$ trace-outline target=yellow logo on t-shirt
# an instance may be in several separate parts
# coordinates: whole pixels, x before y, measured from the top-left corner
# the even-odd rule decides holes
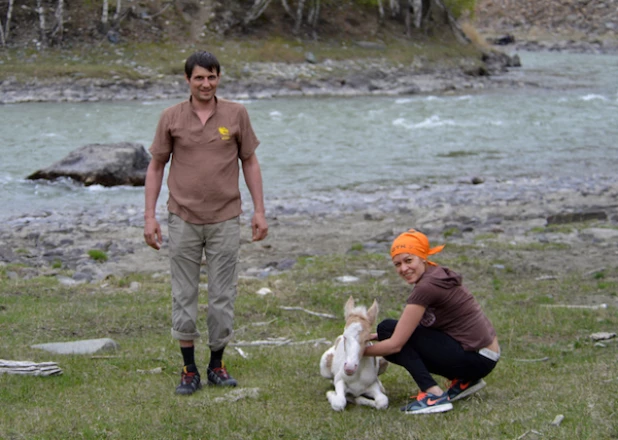
[[[223,126],[218,129],[221,136],[221,140],[230,140],[229,131],[225,126],[224,128]]]

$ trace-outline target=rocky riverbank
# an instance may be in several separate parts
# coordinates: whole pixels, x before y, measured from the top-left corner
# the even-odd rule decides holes
[[[241,276],[263,278],[291,268],[300,257],[357,252],[375,252],[387,255],[389,245],[396,234],[411,227],[425,231],[435,243],[468,245],[471,259],[477,252],[496,259],[496,268],[511,268],[524,276],[549,277],[571,272],[593,273],[604,269],[615,270],[618,257],[618,179],[589,177],[585,179],[553,180],[488,181],[476,184],[466,182],[450,185],[407,186],[396,189],[378,189],[361,194],[341,192],[326,198],[296,202],[267,198],[267,207],[270,232],[266,241],[250,243],[248,214],[243,215],[241,258]],[[8,275],[13,278],[28,278],[41,275],[56,276],[66,283],[101,282],[108,277],[119,277],[134,271],[164,275],[168,273],[167,244],[158,252],[147,247],[143,240],[143,207],[126,206],[119,208],[85,208],[77,212],[41,212],[8,219],[0,225],[0,265],[11,264]],[[166,234],[166,212],[161,206],[158,215]],[[104,253],[107,259],[97,259],[88,253],[94,249]],[[501,244],[485,248],[488,241]],[[617,299],[608,298],[606,302],[615,303]]]
[[[521,65],[518,57],[496,52],[483,62],[463,57],[458,66],[439,66],[426,64],[419,60],[412,66],[392,65],[384,60],[340,61],[325,60],[321,63],[254,63],[246,65],[240,72],[228,74],[224,66],[219,94],[229,99],[258,99],[282,97],[386,95],[405,95],[421,93],[435,93],[502,87],[503,83],[492,81],[493,77],[505,72],[508,68]],[[49,81],[36,79],[27,81],[15,78],[0,81],[0,104],[27,102],[77,102],[176,99],[187,98],[187,83],[181,75],[170,77],[155,77],[137,80],[121,79],[70,79]]]

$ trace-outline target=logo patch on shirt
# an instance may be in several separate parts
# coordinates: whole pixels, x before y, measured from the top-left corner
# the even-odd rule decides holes
[[[218,130],[221,136],[221,140],[228,140],[230,139],[229,130],[225,127],[222,126],[218,128]]]
[[[434,308],[427,308],[422,318],[420,323],[424,326],[427,327],[431,327],[435,322],[436,321],[435,310]]]

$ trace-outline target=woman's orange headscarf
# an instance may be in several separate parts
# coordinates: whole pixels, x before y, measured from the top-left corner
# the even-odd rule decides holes
[[[399,235],[394,241],[391,247],[390,253],[392,258],[399,254],[406,253],[418,256],[424,260],[427,260],[428,256],[438,253],[444,248],[444,244],[433,248],[429,248],[429,241],[426,235],[411,228],[410,230]],[[428,264],[436,266],[434,262],[427,261]]]

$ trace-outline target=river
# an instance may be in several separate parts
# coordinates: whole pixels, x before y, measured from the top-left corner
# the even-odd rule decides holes
[[[358,210],[373,206],[382,210],[402,209],[415,193],[414,202],[430,204],[435,198],[468,184],[474,176],[483,179],[496,197],[511,197],[515,191],[559,191],[561,187],[596,187],[615,180],[618,167],[618,56],[605,54],[519,53],[523,66],[496,80],[522,85],[461,94],[315,98],[290,98],[244,101],[261,144],[257,151],[262,167],[267,208],[271,213],[324,212],[331,210]],[[68,181],[28,181],[25,176],[60,159],[83,144],[129,141],[149,147],[160,112],[176,101],[80,103],[25,103],[0,106],[3,160],[0,164],[0,219],[38,212],[92,208],[103,210],[121,206],[143,207],[143,188],[82,186]],[[158,202],[163,211],[167,195],[165,187]],[[245,204],[251,200],[241,184]]]

